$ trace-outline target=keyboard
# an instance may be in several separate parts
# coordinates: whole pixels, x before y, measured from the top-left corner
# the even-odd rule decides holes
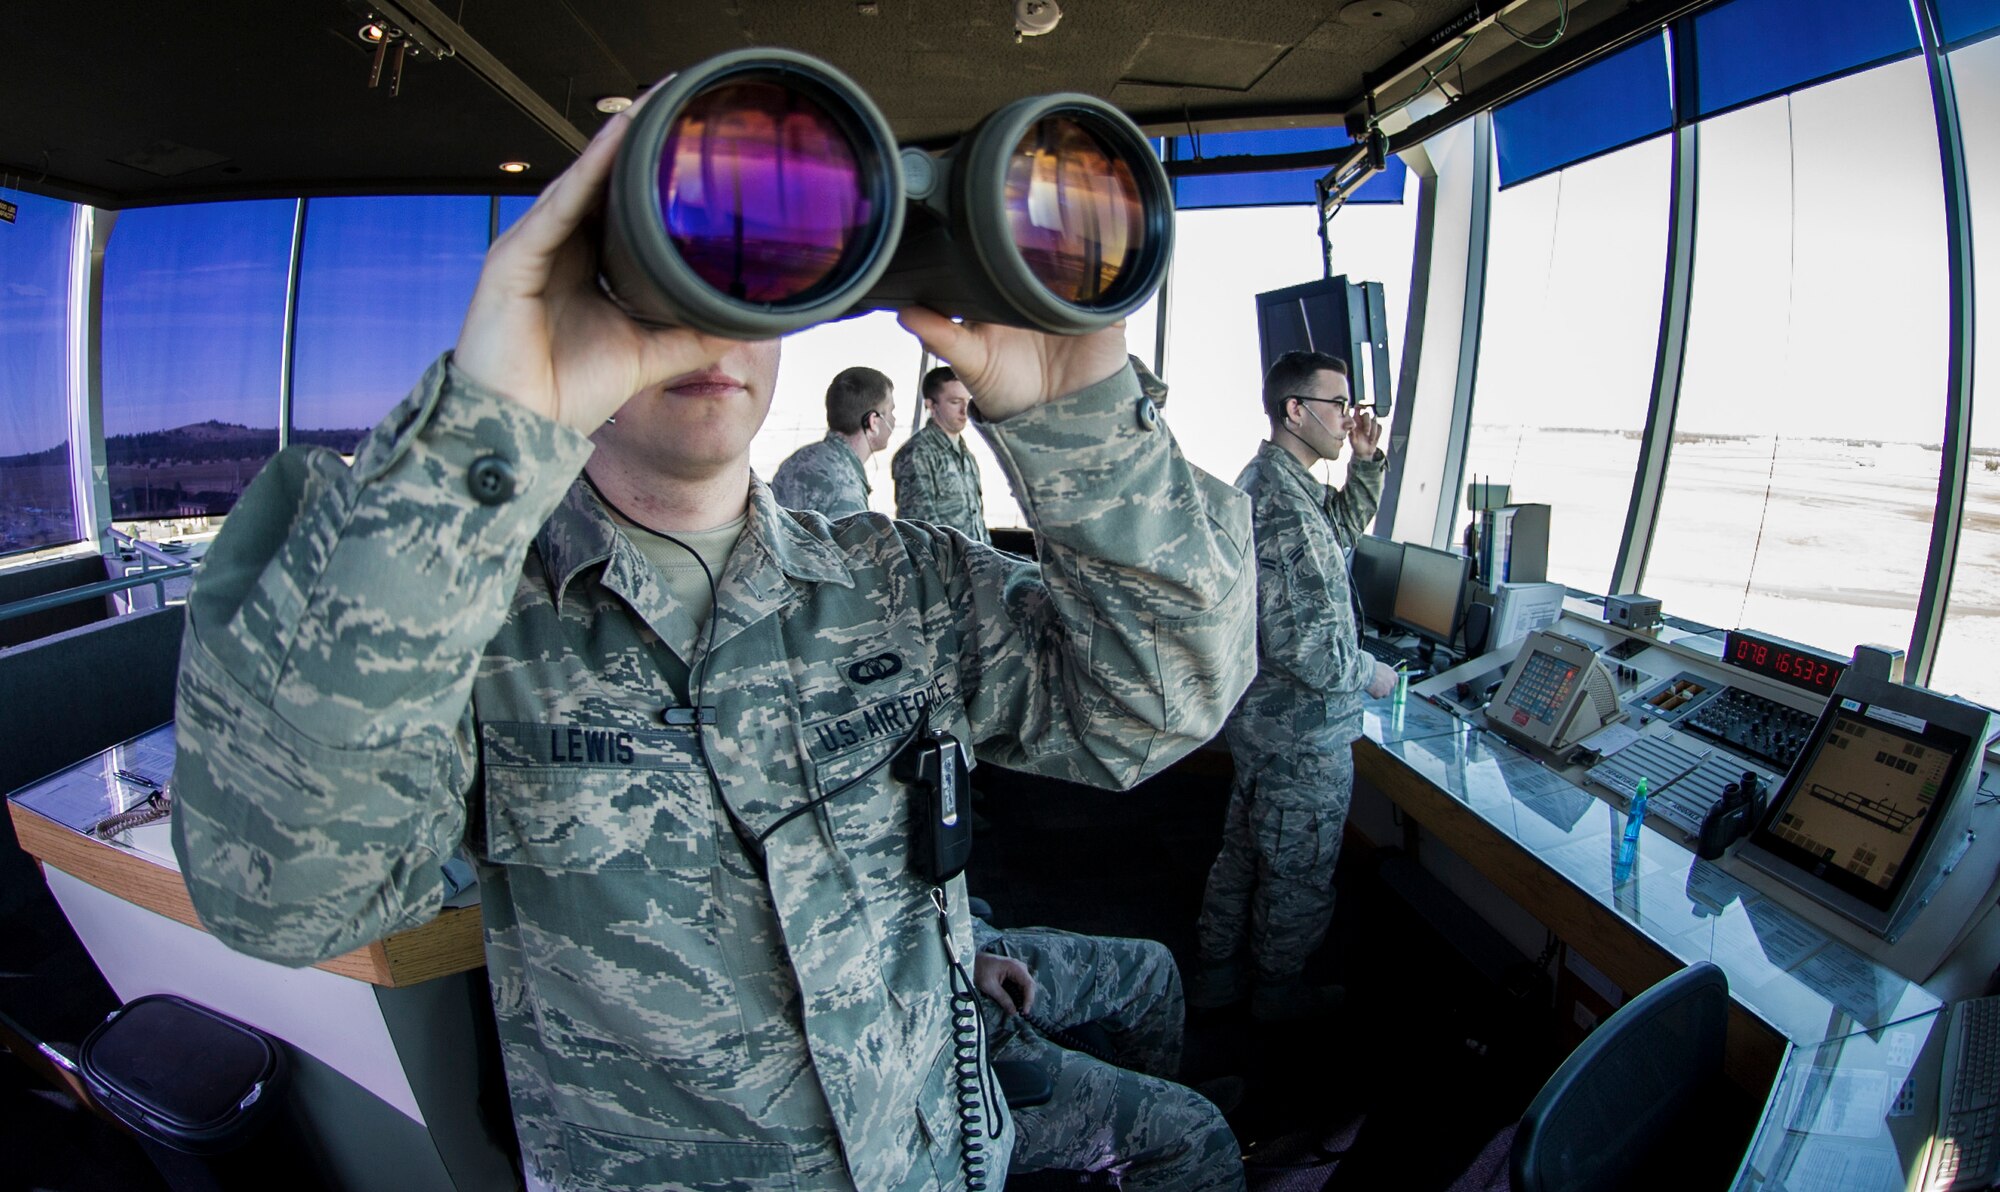
[[[1363,650],[1392,668],[1400,666],[1404,669],[1413,673],[1428,670],[1425,651],[1418,648],[1403,648],[1378,638],[1364,636],[1360,639]]]
[[[1954,1192],[1959,1189],[1987,1188],[2000,1172],[2000,1108],[2000,997],[1985,997],[1952,1004],[1940,1076],[1938,1119],[1927,1167],[1927,1178],[1920,1186],[1927,1192]]]

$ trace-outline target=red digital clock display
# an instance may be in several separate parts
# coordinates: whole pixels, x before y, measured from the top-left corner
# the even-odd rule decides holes
[[[1785,640],[1729,630],[1725,638],[1724,659],[1732,665],[1823,696],[1830,696],[1848,666],[1846,662]]]

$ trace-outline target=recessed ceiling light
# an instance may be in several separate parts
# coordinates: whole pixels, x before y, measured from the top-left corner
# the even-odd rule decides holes
[[[371,22],[362,26],[358,31],[358,35],[361,40],[370,44],[379,44],[387,38],[387,30],[381,23]]]
[[[621,96],[606,96],[596,100],[594,105],[597,111],[609,115],[621,112],[631,107],[634,101],[629,97]]]
[[[518,174],[526,171],[531,167],[529,162],[515,160],[501,163],[499,167],[503,172]]]

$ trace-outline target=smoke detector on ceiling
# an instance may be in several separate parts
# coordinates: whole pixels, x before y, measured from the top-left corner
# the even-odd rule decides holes
[[[1024,37],[1038,37],[1049,33],[1054,30],[1061,20],[1062,12],[1055,0],[1015,0],[1014,10],[1017,45]]]

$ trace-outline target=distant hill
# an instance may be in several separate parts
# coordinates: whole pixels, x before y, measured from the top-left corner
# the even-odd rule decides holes
[[[257,428],[211,420],[166,430],[109,436],[105,442],[108,465],[151,466],[169,463],[194,463],[266,459],[277,451],[277,429]],[[294,430],[293,443],[323,446],[350,453],[367,432],[367,427],[323,430]],[[67,452],[62,444],[41,451],[0,458],[0,466],[44,465],[64,462]]]

